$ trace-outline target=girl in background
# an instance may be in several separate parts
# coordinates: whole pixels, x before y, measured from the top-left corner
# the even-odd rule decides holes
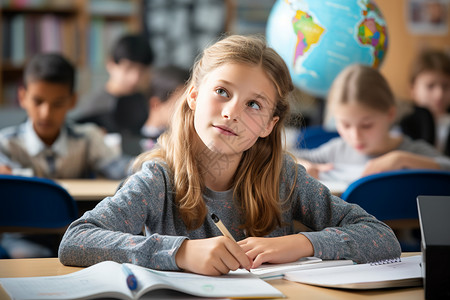
[[[432,146],[423,141],[414,141],[406,136],[391,134],[391,128],[397,118],[397,108],[393,94],[387,82],[379,72],[371,67],[360,65],[352,65],[343,70],[336,78],[329,92],[327,100],[327,118],[333,118],[340,136],[329,141],[316,149],[299,151],[296,155],[301,163],[305,165],[309,173],[315,177],[322,171],[328,171],[336,165],[342,166],[349,165],[360,165],[363,173],[355,174],[354,180],[362,176],[386,171],[402,169],[437,169],[450,170],[450,159],[442,155]]]
[[[264,262],[279,263],[295,261],[302,257],[315,256],[324,259],[351,259],[360,263],[400,256],[400,246],[391,229],[356,205],[347,203],[332,195],[327,188],[307,174],[305,169],[284,152],[282,144],[283,124],[288,113],[289,99],[293,86],[287,67],[281,57],[261,39],[253,37],[230,36],[207,48],[195,65],[185,93],[179,100],[171,128],[160,137],[158,148],[141,155],[135,163],[136,171],[114,196],[106,198],[93,209],[71,224],[64,236],[59,251],[59,260],[66,265],[88,266],[106,260],[129,262],[151,268],[166,270],[181,270],[210,275],[224,274],[240,267],[248,269],[257,267]],[[223,236],[210,217],[211,213],[217,214],[238,242]],[[294,232],[294,219],[299,221],[313,230],[299,233]],[[145,225],[147,234],[140,235]]]

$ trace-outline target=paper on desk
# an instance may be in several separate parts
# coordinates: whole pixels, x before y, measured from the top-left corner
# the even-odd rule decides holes
[[[251,270],[251,273],[256,275],[260,278],[265,280],[281,278],[286,273],[292,271],[309,269],[318,268],[322,268],[338,266],[353,264],[353,261],[349,260],[323,260],[319,258],[315,257],[305,257],[294,262],[279,264],[263,264],[259,267]]]
[[[319,180],[329,182],[340,182],[344,183],[348,185],[361,177],[365,169],[365,165],[355,164],[341,164],[335,163],[332,169],[326,172],[319,172]]]

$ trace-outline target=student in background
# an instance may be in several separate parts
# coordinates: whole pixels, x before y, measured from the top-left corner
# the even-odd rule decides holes
[[[450,170],[450,159],[442,155],[432,146],[423,141],[414,141],[406,136],[391,134],[391,128],[396,119],[397,113],[396,103],[392,92],[387,82],[379,72],[371,67],[360,65],[352,65],[343,70],[334,81],[328,95],[327,102],[327,118],[333,118],[340,136],[329,141],[316,149],[299,151],[295,154],[299,160],[307,169],[309,174],[317,178],[320,172],[329,171],[336,166],[357,165],[361,166],[361,173],[354,174],[353,180],[366,175],[387,171],[407,168],[434,169]]]
[[[150,90],[149,105],[149,115],[147,120],[141,130],[142,135],[146,138],[141,141],[142,150],[149,150],[153,148],[157,141],[157,139],[168,127],[175,107],[174,106],[176,101],[184,91],[185,85],[189,77],[189,73],[187,70],[174,66],[167,66],[165,67],[155,68],[152,72],[152,77],[149,90]]]
[[[48,53],[35,55],[24,70],[24,85],[18,89],[19,102],[22,108],[26,110],[29,119],[24,123],[19,125],[6,128],[0,131],[0,172],[8,174],[26,175],[50,178],[85,178],[97,175],[117,179],[125,178],[129,160],[122,159],[103,143],[104,133],[94,124],[78,125],[66,122],[66,114],[76,104],[76,96],[74,92],[75,80],[75,70],[72,64],[59,54]],[[1,241],[1,246],[6,249],[11,258],[41,257],[52,256],[56,254],[51,248],[57,248],[56,236],[25,236],[18,234],[5,234]]]
[[[215,275],[227,273],[240,267],[248,269],[257,267],[264,262],[277,263],[295,261],[302,257],[315,256],[325,259],[351,259],[357,262],[375,261],[400,256],[400,247],[391,229],[356,205],[347,203],[332,195],[326,186],[308,176],[305,170],[283,151],[282,141],[284,124],[288,111],[293,84],[286,65],[280,56],[261,39],[234,35],[227,37],[204,50],[203,54],[195,64],[186,91],[178,101],[172,125],[158,140],[159,147],[140,156],[135,162],[136,172],[113,197],[105,199],[93,209],[70,225],[63,238],[59,251],[59,260],[66,265],[88,266],[104,260],[128,262],[155,269],[188,271],[202,274]],[[223,236],[210,216],[212,212],[218,216],[238,242]],[[295,233],[293,223],[296,219],[315,231]],[[147,236],[139,235],[145,225]]]
[[[75,82],[75,70],[72,64],[59,54],[49,53],[36,55],[25,68],[23,81],[24,85],[18,89],[19,104],[27,112],[28,120],[20,125],[5,128],[0,131],[0,164],[2,173],[35,176],[49,178],[88,178],[99,176],[115,179],[124,178],[127,174],[127,165],[130,161],[120,157],[104,143],[104,133],[95,124],[78,125],[66,121],[66,114],[76,105]]]
[[[413,102],[412,111],[401,119],[400,124],[401,130],[407,135],[414,139],[422,139],[437,147],[445,155],[450,156],[450,115],[449,111],[450,107],[450,56],[438,50],[428,50],[421,53],[417,58],[412,68],[410,80],[412,98]]]
[[[148,84],[151,74],[151,66],[154,59],[154,55],[148,40],[145,36],[137,34],[127,34],[118,39],[112,48],[111,53],[106,63],[106,67],[109,77],[105,86],[82,102],[80,106],[74,113],[72,117],[78,122],[82,123],[87,122],[92,122],[103,128],[109,133],[121,133],[123,141],[122,146],[125,153],[131,155],[137,155],[140,151],[138,149],[140,137],[140,131],[148,117],[148,96],[144,91],[148,90]],[[134,145],[128,145],[125,143],[134,143]]]

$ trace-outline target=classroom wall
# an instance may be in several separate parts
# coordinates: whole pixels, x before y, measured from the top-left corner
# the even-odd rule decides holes
[[[402,99],[409,99],[409,71],[415,56],[422,49],[428,47],[432,47],[447,51],[450,55],[450,9],[447,10],[447,34],[443,35],[420,35],[412,34],[408,29],[406,8],[411,0],[375,0],[383,14],[386,20],[388,28],[389,48],[381,69],[381,71],[389,82],[397,98]]]

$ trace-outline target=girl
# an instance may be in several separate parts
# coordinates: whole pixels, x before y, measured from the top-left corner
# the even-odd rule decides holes
[[[362,174],[354,174],[358,177],[380,172],[407,168],[426,169],[439,169],[450,170],[450,159],[442,155],[430,145],[423,141],[412,141],[409,137],[398,135],[392,135],[390,131],[392,125],[396,119],[396,103],[388,83],[378,71],[370,67],[361,65],[352,65],[343,70],[336,78],[329,92],[327,103],[327,118],[333,117],[340,137],[331,140],[320,147],[309,151],[301,151],[296,154],[301,162],[306,166],[309,174],[316,177],[320,171],[327,170],[337,165],[359,165],[363,167]]]
[[[179,100],[171,128],[159,138],[159,149],[140,155],[135,164],[139,169],[113,197],[107,198],[69,227],[63,238],[59,251],[59,259],[66,265],[88,266],[104,260],[130,262],[151,268],[169,270],[183,270],[210,275],[224,274],[240,267],[248,269],[257,267],[263,262],[280,263],[294,261],[306,256],[315,256],[325,259],[352,259],[359,263],[400,256],[400,247],[391,229],[358,207],[331,195],[327,188],[307,175],[304,168],[295,164],[282,150],[283,123],[288,112],[288,97],[294,88],[287,67],[279,55],[262,40],[254,37],[230,36],[207,48],[195,65],[185,93]],[[210,217],[211,212],[219,216],[238,242],[223,236]],[[316,231],[295,234],[293,220],[297,220]],[[145,237],[140,234],[144,225],[148,233]]]

